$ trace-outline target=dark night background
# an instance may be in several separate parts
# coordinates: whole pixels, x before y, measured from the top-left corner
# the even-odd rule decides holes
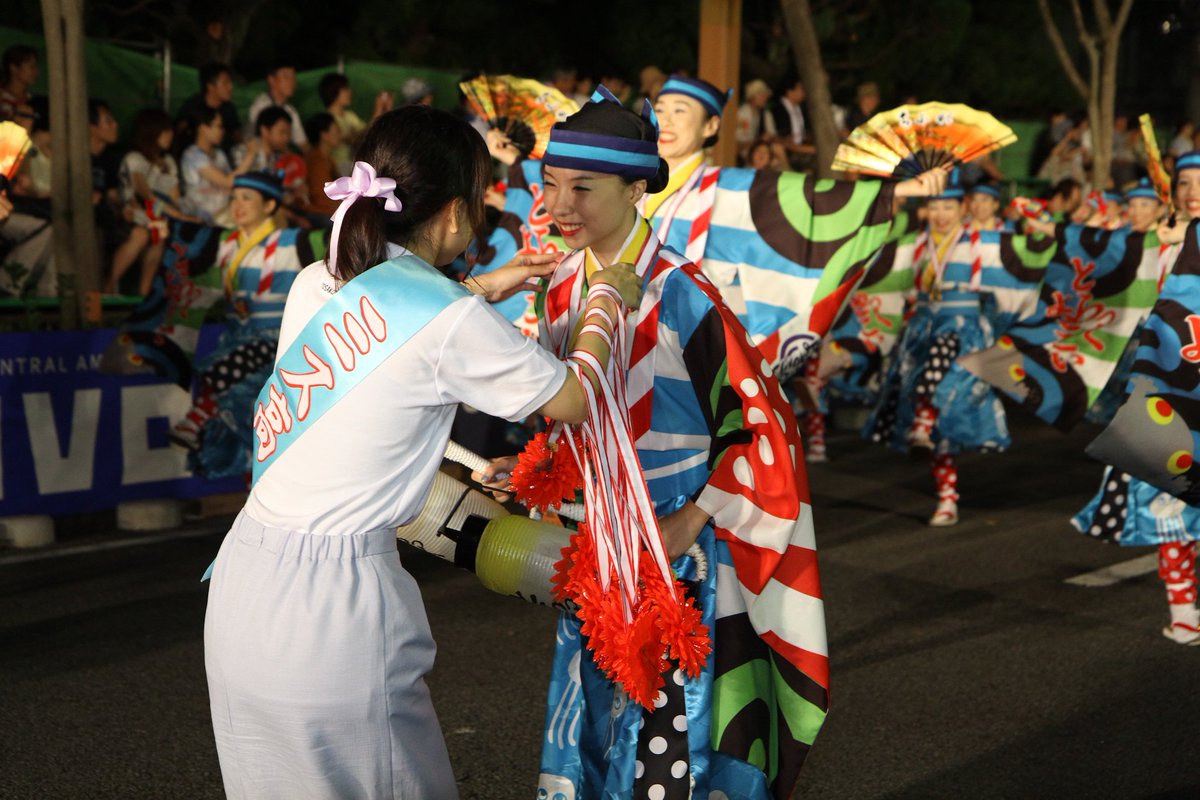
[[[258,79],[269,62],[289,57],[300,70],[331,65],[340,57],[464,71],[478,69],[544,76],[556,66],[570,66],[591,75],[621,74],[634,83],[639,68],[653,62],[666,69],[695,70],[699,20],[698,2],[647,2],[643,0],[609,0],[603,3],[566,3],[555,0],[437,0],[364,0],[336,3],[312,0],[115,0],[88,0],[85,13],[89,39],[153,42],[169,36],[178,61],[195,65],[204,22],[213,17],[223,18],[232,30],[243,26],[246,35],[232,62],[245,80]],[[1044,31],[1034,0],[991,2],[949,0],[897,3],[884,0],[814,0],[813,6],[834,99],[846,104],[858,82],[872,79],[882,87],[885,105],[908,96],[964,102],[1012,117],[1040,119],[1054,106],[1074,110],[1083,105],[1064,77]],[[1118,82],[1118,112],[1152,112],[1162,124],[1172,124],[1200,110],[1193,96],[1200,30],[1200,4],[1193,0],[1136,0],[1123,40]],[[743,0],[742,78],[782,82],[794,63],[775,0]],[[4,24],[40,32],[41,21],[38,0],[8,0]],[[1078,47],[1066,2],[1056,3],[1067,45]]]

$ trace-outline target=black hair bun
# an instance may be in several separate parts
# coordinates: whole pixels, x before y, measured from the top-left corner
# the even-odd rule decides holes
[[[649,194],[655,194],[664,190],[668,184],[669,178],[669,167],[665,161],[660,156],[657,174],[652,178],[647,180],[647,185],[646,192]]]

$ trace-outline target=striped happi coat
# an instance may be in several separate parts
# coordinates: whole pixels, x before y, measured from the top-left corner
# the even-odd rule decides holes
[[[216,257],[217,267],[206,277],[219,280],[225,290],[226,308],[226,325],[215,351],[197,367],[202,379],[215,388],[218,412],[204,427],[199,449],[190,454],[190,467],[209,478],[237,477],[246,474],[250,468],[250,453],[254,439],[251,410],[255,399],[273,369],[282,317],[287,295],[299,272],[315,259],[307,234],[295,228],[275,229],[244,256],[234,273],[229,273],[243,234],[237,230],[227,231],[221,235]]]
[[[672,566],[692,587],[715,647],[700,676],[693,680],[672,669],[654,713],[646,713],[597,669],[574,614],[561,615],[547,709],[539,796],[573,798],[706,797],[718,790],[733,798],[788,797],[828,706],[828,658],[810,502],[798,430],[771,369],[709,280],[680,255],[658,243],[645,220],[638,220],[618,260],[635,264],[645,288],[641,306],[628,317],[627,399],[638,455],[657,514],[662,518],[692,500],[713,518],[698,538],[705,566],[684,555]],[[586,303],[588,252],[577,252],[562,262],[539,298],[542,343],[565,347]]]
[[[640,203],[660,240],[704,270],[780,377],[794,375],[822,336],[826,334],[872,258],[885,241],[892,217],[893,186],[879,181],[820,181],[799,173],[703,166],[702,154],[679,170],[665,191]],[[511,168],[505,212],[476,268],[483,272],[499,266],[520,253],[558,251],[562,244],[542,201],[541,162],[524,161]],[[519,323],[524,306],[521,300],[509,299],[500,310],[512,321]]]

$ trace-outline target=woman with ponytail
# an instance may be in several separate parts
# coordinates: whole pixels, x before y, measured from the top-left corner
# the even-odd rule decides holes
[[[215,735],[226,792],[230,798],[356,797],[361,798],[456,798],[455,780],[423,676],[431,669],[435,651],[418,588],[398,559],[394,530],[420,513],[447,444],[455,409],[460,402],[513,421],[535,412],[577,423],[585,414],[584,387],[562,361],[522,336],[483,301],[501,299],[554,268],[552,258],[531,258],[460,286],[437,271],[465,249],[483,219],[483,196],[489,182],[488,155],[476,131],[446,112],[411,105],[383,115],[366,131],[351,176],[326,185],[326,194],[338,201],[329,256],[301,271],[287,298],[274,370],[255,403],[254,487],[213,563],[205,633],[206,662]],[[640,300],[639,285],[629,269],[606,270],[588,304],[597,314],[599,330],[574,335],[572,355],[585,350],[587,364],[607,366],[612,322]]]

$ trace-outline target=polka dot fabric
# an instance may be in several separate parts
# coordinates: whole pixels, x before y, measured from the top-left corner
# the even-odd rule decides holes
[[[664,674],[664,686],[660,689],[654,712],[644,711],[639,734],[635,770],[634,798],[650,800],[687,800],[691,794],[691,783],[689,775],[689,751],[687,735],[688,728],[684,692],[685,673],[673,667]]]
[[[1173,542],[1159,546],[1159,576],[1166,586],[1169,603],[1173,605],[1182,604],[1194,604],[1197,597],[1197,579],[1195,567],[1196,544],[1189,542]]]
[[[275,361],[276,342],[268,340],[256,340],[240,346],[209,366],[203,377],[212,387],[215,393],[219,395],[227,391],[230,387]]]
[[[1131,478],[1130,474],[1114,470],[1109,471],[1104,482],[1100,498],[1091,522],[1084,531],[1089,536],[1118,544],[1127,519],[1127,495]]]
[[[938,386],[958,356],[960,348],[960,340],[956,334],[951,333],[939,335],[935,338],[931,347],[929,359],[914,389],[919,397],[932,398]]]

